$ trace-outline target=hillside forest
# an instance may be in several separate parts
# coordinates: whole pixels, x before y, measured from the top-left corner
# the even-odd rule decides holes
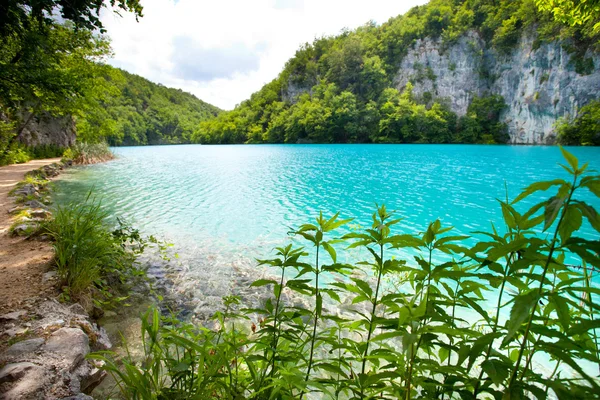
[[[588,55],[598,49],[597,19],[588,17],[575,23],[573,7],[561,12],[557,2],[526,0],[509,1],[475,0],[432,0],[428,4],[412,8],[408,13],[392,18],[380,26],[370,22],[354,30],[347,30],[336,36],[318,38],[302,46],[288,62],[279,76],[234,109],[202,123],[192,138],[194,142],[203,143],[496,143],[506,143],[509,138],[506,125],[500,122],[500,115],[506,106],[503,97],[495,95],[474,96],[466,114],[460,117],[451,111],[446,99],[434,98],[429,91],[420,96],[413,95],[410,84],[399,92],[394,81],[402,60],[417,41],[427,37],[441,40],[444,47],[450,46],[468,31],[476,31],[499,56],[511,53],[525,32],[536,32],[536,47],[546,42],[560,41],[571,55],[577,73],[585,74],[594,69],[593,61]],[[569,120],[561,121],[558,126],[562,142],[568,144],[600,144],[597,122],[600,116],[597,106],[592,105],[585,110],[586,121],[594,121],[592,130],[589,126],[587,132],[573,134],[568,127],[579,124]],[[416,78],[436,78],[431,68],[423,65]]]

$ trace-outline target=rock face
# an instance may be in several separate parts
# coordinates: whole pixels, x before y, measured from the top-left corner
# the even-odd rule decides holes
[[[50,145],[62,148],[68,147],[75,143],[76,135],[75,123],[72,116],[55,117],[43,112],[42,114],[34,116],[29,122],[18,139],[27,146],[35,146]],[[22,120],[27,120],[28,115],[24,115]]]
[[[580,108],[591,100],[597,99],[600,88],[600,56],[596,54],[585,54],[595,63],[590,75],[576,73],[573,58],[559,42],[537,44],[535,33],[524,34],[510,54],[501,54],[487,46],[476,32],[468,32],[452,45],[444,45],[440,39],[436,40],[429,38],[419,40],[403,59],[394,81],[396,88],[403,90],[410,81],[413,85],[413,95],[425,98],[430,97],[447,102],[452,110],[460,116],[464,115],[473,97],[488,93],[502,95],[507,105],[500,119],[508,124],[511,143],[526,144],[552,144],[556,137],[554,126],[557,119],[568,115],[574,116]]]
[[[35,337],[29,339],[18,341],[0,353],[0,395],[0,400],[19,399],[91,399],[85,393],[89,393],[107,376],[102,367],[104,363],[84,358],[92,351],[105,350],[111,346],[105,331],[90,319],[81,306],[76,305],[68,306],[53,300],[48,300],[30,307],[27,312],[21,311],[3,315],[0,321],[0,336],[4,335],[11,336],[10,330],[21,330],[20,334],[12,335],[18,339],[26,333]]]

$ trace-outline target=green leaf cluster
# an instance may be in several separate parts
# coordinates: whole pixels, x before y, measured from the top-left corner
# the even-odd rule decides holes
[[[576,118],[565,118],[561,119],[557,122],[558,140],[562,145],[573,145],[596,146],[600,145],[600,101],[592,101],[580,109]]]

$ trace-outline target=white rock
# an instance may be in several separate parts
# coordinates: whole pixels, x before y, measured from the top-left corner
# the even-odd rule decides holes
[[[81,329],[75,328],[67,328],[66,327],[58,330],[52,334],[46,343],[43,350],[53,352],[62,357],[71,370],[81,363],[90,350],[88,337]]]

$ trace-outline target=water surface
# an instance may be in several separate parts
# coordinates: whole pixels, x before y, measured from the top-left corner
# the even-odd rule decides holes
[[[457,234],[467,234],[479,230],[489,230],[492,222],[501,227],[501,214],[497,199],[505,199],[507,187],[509,197],[513,198],[525,187],[534,181],[569,177],[558,164],[562,158],[558,147],[451,145],[254,145],[220,146],[183,145],[179,146],[127,147],[114,149],[120,158],[109,163],[73,169],[59,182],[58,198],[82,198],[91,188],[103,198],[103,204],[115,215],[124,217],[147,233],[165,238],[175,244],[193,290],[194,282],[200,282],[202,289],[191,295],[217,299],[232,288],[236,269],[254,267],[256,258],[265,258],[273,247],[287,242],[289,229],[309,221],[321,211],[328,215],[338,212],[345,218],[355,218],[352,227],[368,225],[376,204],[385,204],[404,219],[397,233],[415,233],[424,230],[428,223],[438,218],[445,224],[454,226]],[[582,161],[589,161],[592,169],[600,170],[600,148],[569,148]],[[583,198],[599,210],[600,206],[597,198],[585,192]],[[584,235],[593,235],[589,226],[584,226]]]

